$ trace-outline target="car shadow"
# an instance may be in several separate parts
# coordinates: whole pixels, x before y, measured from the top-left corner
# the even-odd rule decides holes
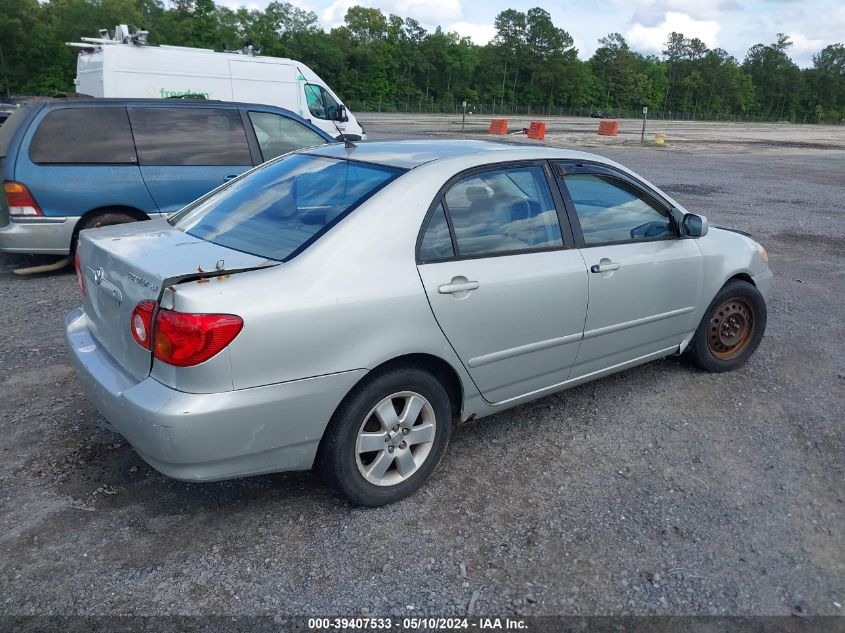
[[[156,471],[119,435],[109,430],[95,411],[89,410],[85,416],[92,432],[84,449],[63,463],[72,467],[61,482],[60,491],[83,504],[98,508],[118,508],[130,505],[140,505],[153,515],[200,515],[211,513],[220,516],[235,515],[247,509],[255,511],[255,504],[265,504],[270,508],[282,503],[288,511],[306,511],[315,504],[322,505],[324,511],[353,508],[321,482],[314,471],[266,474],[215,482],[185,482],[172,479]],[[666,379],[667,375],[690,371],[690,365],[680,357],[671,357],[648,364],[652,371],[644,372],[641,367],[625,371],[497,413],[477,422],[464,422],[455,426],[444,461],[435,476],[451,479],[461,472],[464,458],[488,447],[492,460],[503,438],[524,437],[545,432],[541,426],[528,424],[530,420],[547,415],[550,408],[559,410],[558,423],[566,425],[579,423],[566,416],[583,409],[586,403],[596,407],[596,395],[603,392],[636,390]]]

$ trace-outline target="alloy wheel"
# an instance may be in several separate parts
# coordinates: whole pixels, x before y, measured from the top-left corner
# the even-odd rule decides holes
[[[405,481],[419,470],[431,452],[436,434],[436,420],[433,407],[425,397],[416,392],[404,391],[387,396],[372,408],[363,421],[358,432],[355,449],[358,470],[369,483],[379,486],[393,486]]]

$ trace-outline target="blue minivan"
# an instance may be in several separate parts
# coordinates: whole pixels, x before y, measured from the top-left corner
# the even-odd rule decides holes
[[[330,136],[290,111],[270,106],[210,101],[93,99],[47,99],[24,102],[0,128],[0,177],[3,181],[4,195],[0,197],[0,251],[65,255],[73,251],[80,230],[111,224],[148,219],[172,213],[193,200],[260,163],[299,148],[335,142]]]

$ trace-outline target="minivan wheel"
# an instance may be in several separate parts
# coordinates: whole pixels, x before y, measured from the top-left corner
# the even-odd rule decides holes
[[[765,301],[759,291],[750,283],[739,280],[733,280],[726,284],[717,294],[707,309],[687,351],[689,359],[703,369],[712,372],[721,372],[734,370],[745,364],[759,345],[766,327],[767,311]]]
[[[318,467],[324,480],[354,504],[375,507],[398,501],[420,488],[434,471],[447,445],[451,429],[451,410],[448,395],[443,385],[430,372],[408,367],[389,370],[376,375],[354,391],[339,407],[327,429],[318,459]]]
[[[72,242],[70,251],[71,255],[75,252],[79,237],[79,233],[83,230],[137,221],[137,218],[123,212],[115,211],[104,211],[104,212],[93,215],[80,223],[72,238]]]

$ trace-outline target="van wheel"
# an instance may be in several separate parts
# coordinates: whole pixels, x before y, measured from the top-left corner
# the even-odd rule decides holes
[[[739,280],[732,280],[719,291],[710,304],[701,321],[691,343],[686,352],[689,359],[700,368],[710,372],[722,372],[734,370],[745,364],[757,348],[763,336],[767,320],[767,310],[765,301],[760,292],[750,283]]]
[[[79,224],[73,236],[70,252],[71,254],[75,253],[80,231],[84,230],[138,221],[138,219],[124,212],[116,211],[107,211],[87,218]]]
[[[340,405],[327,429],[318,459],[318,467],[323,480],[356,505],[375,507],[392,503],[410,495],[424,484],[434,471],[447,445],[451,430],[451,409],[447,392],[443,385],[430,373],[413,367],[404,367],[379,373],[358,388]]]

